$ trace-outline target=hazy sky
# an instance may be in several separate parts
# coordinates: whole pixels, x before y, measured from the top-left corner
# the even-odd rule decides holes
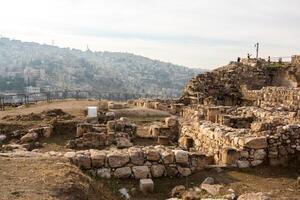
[[[300,0],[250,0],[246,1],[236,0],[0,0],[0,35],[25,41],[32,41],[49,44],[54,40],[56,46],[77,48],[85,50],[88,43],[90,49],[94,51],[108,51],[129,52],[161,60],[192,67],[214,68],[227,63],[231,60],[235,60],[237,56],[245,56],[248,52],[254,54],[254,42],[261,42],[261,56],[287,56],[300,53]]]

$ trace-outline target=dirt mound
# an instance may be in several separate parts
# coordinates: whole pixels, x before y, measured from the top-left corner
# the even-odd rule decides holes
[[[41,116],[39,114],[31,113],[30,114],[24,115],[8,115],[3,117],[2,119],[8,121],[38,121],[42,120]]]
[[[84,200],[110,200],[116,199],[110,191],[101,184],[99,184],[88,176],[84,174],[76,167],[72,165],[67,161],[63,159],[54,158],[30,157],[27,158],[23,157],[14,157],[10,158],[0,157],[0,178],[1,182],[0,187],[1,195],[1,199],[30,199],[34,200],[45,199],[73,200],[77,199]]]
[[[66,120],[74,118],[75,117],[65,112],[61,109],[51,109],[42,112],[38,114],[34,113],[27,114],[21,115],[8,115],[3,117],[2,119],[8,121],[35,121],[50,120],[53,118],[58,118]]]
[[[56,117],[60,116],[69,115],[61,109],[51,109],[49,110],[48,110],[41,112],[42,115],[52,117]]]

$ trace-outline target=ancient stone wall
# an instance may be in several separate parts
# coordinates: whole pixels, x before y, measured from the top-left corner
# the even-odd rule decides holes
[[[90,171],[102,178],[133,178],[137,179],[150,178],[157,178],[165,176],[173,177],[180,176],[189,176],[195,171],[203,169],[206,165],[211,164],[212,160],[211,158],[196,153],[192,153],[178,149],[167,148],[162,146],[149,146],[147,147],[132,147],[128,149],[107,151],[93,150],[93,149],[84,151],[70,152],[66,153],[65,157],[69,158],[71,162],[78,166],[82,169]]]
[[[243,97],[245,99],[251,101],[253,101],[256,106],[264,108],[269,107],[281,107],[290,110],[298,110],[300,107],[300,89],[298,88],[275,87],[265,87],[260,90],[249,90],[244,87],[242,91]]]
[[[266,150],[267,148],[267,137],[256,137],[252,135],[250,129],[236,129],[214,123],[206,121],[200,121],[202,122],[197,122],[185,124],[182,125],[181,132],[181,137],[179,142],[182,147],[195,149],[195,150],[210,156],[214,156],[214,159],[217,164],[221,164],[226,165],[243,167],[256,166],[264,162],[266,158],[267,154]],[[187,141],[192,140],[192,143]]]
[[[292,55],[292,60],[291,61],[293,65],[295,65],[299,66],[300,64],[300,55],[294,55],[293,57]]]

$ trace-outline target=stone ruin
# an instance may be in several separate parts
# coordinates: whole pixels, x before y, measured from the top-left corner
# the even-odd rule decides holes
[[[188,83],[180,100],[180,102],[185,104],[182,114],[181,133],[179,141],[180,146],[188,150],[202,153],[209,156],[213,156],[216,164],[227,166],[236,166],[242,168],[253,167],[264,163],[272,165],[288,165],[289,160],[300,159],[300,142],[299,103],[300,95],[298,86],[299,84],[299,72],[300,66],[295,56],[292,63],[284,63],[279,66],[263,60],[250,59],[243,59],[241,63],[231,62],[229,65],[198,76],[194,78]]]

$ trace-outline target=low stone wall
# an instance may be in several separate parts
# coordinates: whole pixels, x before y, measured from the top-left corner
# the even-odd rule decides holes
[[[137,129],[136,125],[129,122],[128,118],[121,118],[118,120],[112,120],[107,122],[107,124],[100,124],[82,123],[77,125],[76,137],[74,140],[70,140],[68,144],[68,148],[75,148],[79,147],[80,148],[84,147],[93,148],[99,148],[104,146],[108,146],[114,144],[119,148],[126,148],[132,146],[131,139],[135,137]]]
[[[203,169],[207,165],[212,163],[212,159],[203,155],[169,147],[168,148],[161,146],[150,146],[148,147],[132,147],[128,149],[107,151],[93,150],[93,149],[84,151],[70,152],[66,153],[65,157],[69,158],[72,163],[84,170],[88,170],[93,173],[102,178],[133,178],[137,179],[150,178],[157,178],[165,176],[173,177],[180,176],[189,176],[195,171]]]

